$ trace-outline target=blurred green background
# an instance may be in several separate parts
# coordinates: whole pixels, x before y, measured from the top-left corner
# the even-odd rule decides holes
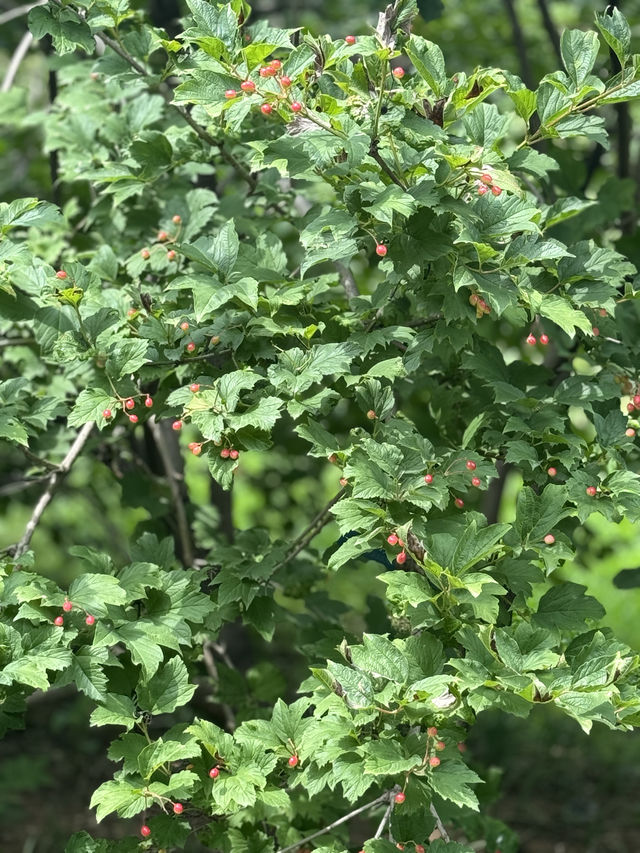
[[[485,807],[519,832],[522,853],[638,853],[640,846],[640,737],[596,729],[589,738],[575,724],[541,707],[527,721],[495,714],[481,716],[469,739],[469,759],[487,779]],[[88,729],[88,702],[63,690],[35,698],[29,708],[27,733],[13,733],[0,743],[0,853],[60,853],[70,832],[96,827],[88,802],[91,791],[114,770],[104,756],[109,732]],[[415,29],[442,46],[450,72],[495,65],[517,72],[532,86],[557,66],[557,33],[566,26],[590,27],[595,11],[604,11],[607,3],[592,0],[418,0],[422,16]],[[66,585],[83,567],[67,553],[72,545],[87,545],[102,549],[108,541],[115,561],[126,561],[129,540],[146,529],[166,536],[167,495],[142,495],[135,467],[134,443],[123,454],[130,464],[118,479],[104,459],[82,457],[47,512],[33,539],[39,571]],[[282,426],[272,452],[244,454],[233,496],[232,516],[236,529],[267,527],[272,537],[287,538],[302,530],[316,511],[335,493],[339,473],[327,463],[319,482],[316,465],[297,449],[298,438]],[[563,191],[599,197],[601,216],[593,221],[600,237],[639,260],[640,247],[635,228],[616,221],[617,207],[608,219],[607,199],[623,196],[636,226],[639,166],[639,113],[636,105],[625,115],[611,108],[607,118],[614,138],[610,151],[573,148],[561,153]],[[625,522],[615,525],[593,515],[581,533],[576,561],[564,570],[565,578],[585,584],[607,609],[606,622],[622,639],[640,652],[640,589],[619,590],[612,581],[620,570],[640,567],[640,528]],[[29,89],[30,116],[10,115],[11,91],[1,97],[5,122],[0,137],[0,197],[4,202],[25,195],[53,199],[48,155],[43,152],[37,111],[47,107],[50,61],[41,45],[33,45],[21,66],[15,84]],[[257,0],[253,12],[277,25],[300,26],[337,35],[366,33],[385,4],[367,0]],[[256,701],[271,702],[278,693],[290,696],[304,673],[302,657],[290,654],[291,638],[284,627],[276,633],[268,667],[252,663],[261,657],[261,641],[247,636],[229,653],[255,693]],[[341,619],[345,630],[359,632],[367,619],[381,619],[379,565],[357,563],[342,569],[325,581],[330,597],[346,605]],[[0,548],[19,539],[38,495],[37,489],[17,490],[14,483],[24,474],[25,457],[0,445]],[[186,459],[186,477],[201,543],[214,543],[219,518],[211,499],[209,475],[200,459]],[[176,33],[185,5],[177,0],[137,0],[134,5],[149,12],[156,24]],[[25,30],[26,17],[16,16],[0,25],[0,80]],[[519,484],[516,474],[506,483],[499,514],[511,517]],[[622,0],[618,4],[640,38],[640,0]],[[14,375],[12,360],[25,354],[1,350],[0,378]],[[105,821],[99,832],[114,836],[136,830],[122,821]],[[335,542],[337,531],[328,525],[317,540],[327,548]],[[0,0],[0,17],[22,5],[20,0]],[[232,694],[233,673],[221,671]]]

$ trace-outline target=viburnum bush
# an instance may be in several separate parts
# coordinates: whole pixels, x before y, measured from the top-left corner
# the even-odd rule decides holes
[[[350,835],[351,818],[367,819],[364,853],[517,851],[516,835],[480,809],[465,739],[478,714],[496,709],[524,717],[538,704],[554,705],[588,732],[595,722],[626,731],[640,724],[639,658],[602,626],[603,606],[560,573],[574,553],[574,535],[591,513],[640,521],[636,409],[640,410],[638,279],[634,266],[610,245],[565,226],[594,203],[562,193],[554,152],[587,140],[608,144],[600,108],[640,96],[640,56],[630,54],[630,27],[616,7],[596,16],[597,32],[566,31],[561,39],[564,69],[548,74],[533,92],[513,73],[490,67],[452,74],[438,45],[411,33],[415,2],[398,0],[381,13],[375,32],[338,39],[253,23],[247,3],[188,0],[190,15],[175,38],[149,24],[126,0],[53,0],[29,13],[34,38],[51,37],[59,91],[49,111],[20,118],[20,93],[13,95],[14,120],[42,126],[46,150],[57,158],[59,206],[32,197],[0,205],[0,300],[3,341],[0,432],[36,486],[31,519],[0,567],[0,731],[21,727],[29,694],[72,683],[95,703],[90,725],[112,727],[114,772],[91,796],[98,820],[114,812],[130,822],[130,838],[107,842],[81,832],[68,841],[68,852],[206,849],[235,853],[274,853],[313,844],[322,853],[360,848]],[[114,482],[133,469],[141,507],[162,514],[149,496],[160,483],[173,537],[146,531],[131,542],[128,561],[112,551],[108,526],[100,549],[74,546],[69,558],[85,567],[65,590],[42,574],[31,537],[70,469],[81,455],[102,461]],[[298,476],[315,478],[319,498],[303,530],[283,541],[269,527],[272,478],[261,480],[267,529],[234,529],[223,521],[224,498],[250,462],[272,451],[289,457],[292,501]],[[265,703],[233,665],[233,655],[220,639],[229,626],[263,638],[265,682],[288,665],[268,656],[274,631],[283,629],[307,670],[296,701]],[[377,559],[385,598],[350,622],[348,608],[325,592],[329,573]],[[208,511],[209,495],[189,495],[183,469],[188,457],[217,483],[218,516]],[[514,516],[498,512],[502,485],[521,479]],[[195,705],[197,684],[217,703]]]

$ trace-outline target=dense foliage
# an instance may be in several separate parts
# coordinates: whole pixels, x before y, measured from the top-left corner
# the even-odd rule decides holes
[[[465,760],[465,735],[479,713],[496,709],[525,717],[537,703],[551,703],[589,731],[595,722],[627,731],[640,723],[639,658],[600,623],[604,608],[581,587],[555,575],[574,554],[574,535],[591,513],[640,521],[640,482],[634,413],[639,407],[637,269],[607,241],[588,236],[591,201],[559,192],[555,151],[575,139],[607,144],[605,121],[595,110],[640,96],[640,56],[631,54],[629,25],[615,7],[595,17],[598,33],[569,29],[560,40],[564,70],[548,74],[533,92],[513,73],[490,67],[450,74],[439,46],[410,31],[416,10],[412,0],[398,0],[381,13],[375,33],[334,39],[252,23],[247,3],[189,0],[191,18],[175,38],[148,23],[123,0],[51,1],[28,16],[34,37],[52,39],[59,89],[49,114],[27,118],[23,91],[9,93],[15,122],[45,123],[46,149],[56,155],[61,205],[29,198],[0,205],[0,304],[3,338],[0,434],[21,456],[27,482],[42,489],[24,534],[0,567],[0,734],[21,725],[28,695],[72,683],[95,702],[91,724],[118,728],[108,754],[119,768],[92,796],[98,816],[139,817],[137,838],[96,842],[84,831],[69,841],[68,853],[162,849],[212,848],[237,853],[293,849],[317,830],[322,852],[349,846],[348,819],[364,812],[375,817],[365,853],[392,853],[396,844],[454,853],[518,849],[510,830],[478,812],[477,775]],[[111,552],[107,525],[101,548],[72,547],[68,556],[86,566],[66,590],[42,574],[30,541],[43,513],[80,454],[92,454],[153,519],[166,518],[173,536],[161,537],[152,526],[131,542],[127,561]],[[309,506],[308,524],[296,538],[277,540],[268,528],[232,529],[225,495],[255,455],[279,450],[294,458],[292,497],[296,474],[335,484],[327,505]],[[364,632],[345,635],[343,604],[326,593],[326,574],[367,559],[381,563],[386,599],[372,602]],[[233,669],[219,634],[234,623],[264,639],[263,677],[250,684]],[[293,704],[277,698],[279,674],[267,645],[283,625],[308,673]],[[497,518],[501,483],[515,469],[523,477],[513,520]],[[218,484],[198,500],[184,488],[185,455]],[[313,544],[332,521],[340,538],[327,549]],[[216,711],[197,702],[197,685],[212,691]],[[271,478],[260,484],[268,509]]]

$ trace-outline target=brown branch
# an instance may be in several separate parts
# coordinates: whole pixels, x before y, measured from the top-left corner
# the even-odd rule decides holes
[[[337,269],[340,281],[350,303],[361,295],[360,294],[354,277],[349,267],[339,262],[335,262],[334,265]]]
[[[562,65],[562,55],[560,47],[560,38],[558,32],[547,5],[547,0],[537,0],[543,23],[544,28],[548,35],[559,63]]]
[[[328,515],[330,510],[345,494],[345,490],[343,487],[325,506],[295,540],[286,556],[276,568],[280,568],[299,554],[312,540],[329,521]]]
[[[68,452],[56,470],[49,475],[47,487],[36,505],[26,526],[24,534],[13,550],[14,557],[19,558],[27,551],[32,537],[39,522],[46,508],[66,475],[82,450],[94,426],[94,421],[85,424],[78,433]]]
[[[175,512],[183,563],[188,567],[193,566],[194,554],[190,527],[180,486],[181,476],[174,466],[166,439],[161,426],[152,415],[147,422],[152,434],[157,448],[167,477]]]
[[[377,144],[373,141],[369,153],[372,158],[376,161],[381,168],[395,184],[405,191],[407,189],[405,185],[392,170],[378,152]]]
[[[435,819],[437,828],[443,840],[448,843],[450,840],[450,838],[433,803],[430,803],[430,811],[432,815]]]
[[[33,34],[28,30],[23,36],[12,56],[10,61],[4,78],[0,87],[0,93],[6,93],[11,89],[16,75],[22,62],[26,55],[33,41]]]
[[[528,89],[535,89],[535,84],[523,31],[516,9],[514,0],[503,0],[504,5],[511,25],[513,40],[517,52],[520,65],[521,77]]]
[[[203,659],[207,672],[215,683],[218,688],[220,684],[220,680],[213,650],[217,646],[209,641],[205,641],[202,646],[203,654]],[[225,721],[225,727],[229,732],[233,732],[236,727],[236,722],[234,713],[231,707],[227,703],[219,702]]]
[[[385,794],[385,798],[389,800],[387,808],[381,820],[374,836],[374,840],[380,838],[389,819],[393,808],[393,801],[394,792]]]

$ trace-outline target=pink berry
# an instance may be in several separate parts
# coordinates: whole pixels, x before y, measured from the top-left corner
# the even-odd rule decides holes
[[[140,829],[140,834],[145,838],[150,836],[151,834],[151,830],[149,826],[145,824]]]
[[[184,807],[181,803],[177,802],[173,804],[173,812],[178,815],[182,814]]]
[[[223,448],[220,452],[221,459],[222,458],[229,458],[230,454],[230,450],[227,448]]]
[[[166,231],[162,230],[158,232],[157,236],[157,240],[160,242],[164,242],[168,240],[168,235]]]
[[[237,96],[237,92],[233,89],[230,89],[225,91],[225,98],[228,99],[233,99]]]
[[[457,508],[463,508],[464,506],[464,502],[462,499],[458,498],[456,498],[454,502]]]
[[[267,103],[263,103],[261,106],[261,111],[264,115],[268,115],[272,112],[272,108],[271,104]]]
[[[64,620],[63,616],[59,615],[54,620],[54,624],[59,627],[64,625]]]
[[[256,87],[255,83],[250,80],[246,80],[241,83],[241,89],[246,92],[250,93],[255,91]]]
[[[371,420],[376,419],[376,414],[374,410],[369,410],[366,415],[368,417],[367,418]]]
[[[196,456],[200,455],[202,451],[202,445],[198,443],[193,443],[193,445],[190,445],[191,452]]]
[[[471,471],[475,470],[477,466],[476,467],[476,463],[472,460],[467,460],[466,463],[466,468]]]
[[[186,321],[182,321],[184,322],[180,323],[180,327],[183,331],[187,331],[189,328],[189,323]]]
[[[433,481],[433,475],[429,473],[424,476],[424,482],[427,484],[431,484]]]
[[[66,612],[70,612],[72,610],[73,606],[72,602],[68,600],[65,600],[62,605],[62,610]]]
[[[150,255],[150,251],[146,248],[143,248],[140,253],[142,258],[145,260],[149,259]]]
[[[285,75],[280,78],[280,84],[281,86],[286,88],[291,86],[292,82],[291,78]]]
[[[474,476],[471,481],[473,486],[475,487],[479,487],[481,485],[481,481],[480,478]]]
[[[628,412],[630,413],[634,412],[636,408],[634,404],[635,403],[629,402],[626,407]]]
[[[328,461],[332,464],[336,464],[338,460],[337,454],[333,453],[327,457]]]
[[[415,846],[415,853],[425,853],[425,849],[423,845],[417,844]]]
[[[540,335],[540,342],[542,345],[546,345],[549,343],[549,339],[548,334],[544,333]]]
[[[276,71],[280,70],[282,66],[282,62],[278,59],[275,59],[270,61],[269,66]]]
[[[469,298],[469,302],[472,306],[476,306],[477,305],[479,301],[479,297],[476,293],[472,293]]]
[[[398,544],[398,537],[394,532],[387,537],[387,541],[389,545],[394,546]]]
[[[592,332],[594,336],[598,336],[600,335],[600,331],[599,328],[594,326],[592,329]]]
[[[239,451],[235,449],[231,449],[229,453],[230,459],[234,460],[238,459],[239,455]]]
[[[433,738],[437,737],[438,733],[438,730],[436,726],[431,726],[427,728],[427,734],[428,736]]]
[[[456,745],[460,753],[463,753],[467,751],[467,747],[465,743],[464,742],[460,742]]]
[[[555,542],[555,538],[553,534],[549,534],[545,535],[544,540],[545,544],[550,545],[554,544]]]
[[[169,250],[167,253],[167,260],[169,261],[173,261],[176,257],[176,252],[173,250]]]
[[[288,765],[293,768],[297,766],[299,760],[297,756],[295,755],[291,755],[288,760]]]
[[[555,477],[557,473],[557,469],[556,468],[552,466],[553,467],[549,467],[547,472],[550,477]]]
[[[200,389],[200,385],[197,383],[192,383],[189,387],[191,392],[193,393],[197,393]]]
[[[597,488],[594,486],[590,486],[586,488],[586,493],[587,495],[592,497],[596,495],[597,493]]]
[[[137,415],[135,414],[130,414],[132,415],[128,415],[128,419],[129,419],[131,423],[135,424],[137,423],[139,419]]]
[[[105,409],[102,413],[103,418],[108,419],[112,418],[112,411],[109,409]]]
[[[441,741],[436,742],[435,747],[437,750],[441,751],[445,749],[446,745],[444,741],[440,740]]]
[[[348,479],[343,477],[341,479],[340,477],[339,483],[342,487],[346,487],[348,484]]]
[[[145,407],[150,408],[153,406],[153,399],[148,395],[147,395],[144,402]]]
[[[400,67],[395,67],[392,72],[393,76],[397,78],[397,79],[401,79],[405,76],[405,72],[404,68]]]
[[[182,429],[183,424],[182,420],[178,419],[172,423],[172,426],[173,430],[178,431]]]
[[[627,428],[625,432],[625,435],[630,438],[631,438],[635,437],[636,433],[636,431],[632,428]]]
[[[491,174],[487,173],[482,173],[480,177],[480,180],[483,184],[487,185],[491,185],[493,181]]]
[[[399,792],[395,795],[394,799],[397,804],[401,804],[405,801],[406,797],[406,796],[403,792]]]
[[[213,779],[217,778],[219,775],[219,769],[217,766],[212,768],[209,772],[209,776]]]
[[[434,768],[440,765],[441,762],[439,757],[435,756],[432,756],[429,760],[429,765]]]
[[[402,565],[406,562],[407,556],[406,552],[403,550],[398,554],[396,558],[396,562],[400,565]]]
[[[192,341],[186,345],[186,350],[189,352],[194,352],[196,348],[196,344]]]
[[[484,185],[480,185],[477,190],[477,194],[481,196],[483,196],[488,193],[488,188]]]
[[[387,256],[386,255],[388,250],[386,245],[378,243],[376,246],[375,250],[377,255],[381,257]]]
[[[172,222],[175,224],[180,224],[181,222],[181,216],[177,214],[172,217]]]
[[[633,398],[633,402],[636,407],[640,408],[640,395],[638,394],[636,394]]]
[[[296,113],[301,111],[303,107],[303,106],[300,102],[296,101],[295,101],[291,103],[291,110]]]
[[[59,280],[64,280],[68,277],[66,272],[62,270],[56,272],[56,278],[61,279]]]
[[[599,315],[602,317],[606,317],[607,315],[607,310],[603,308],[600,308],[599,311]]]
[[[536,344],[536,337],[532,334],[530,333],[526,339],[527,344],[532,346]]]
[[[95,621],[95,617],[93,615],[89,614],[88,614],[85,619],[85,623],[89,626],[90,626],[94,625]]]
[[[501,195],[502,191],[502,190],[499,186],[493,185],[491,189],[492,194],[497,197],[497,196]]]
[[[128,398],[127,400],[126,398],[124,405],[127,410],[131,410],[135,407],[135,403],[133,399],[132,398]]]

